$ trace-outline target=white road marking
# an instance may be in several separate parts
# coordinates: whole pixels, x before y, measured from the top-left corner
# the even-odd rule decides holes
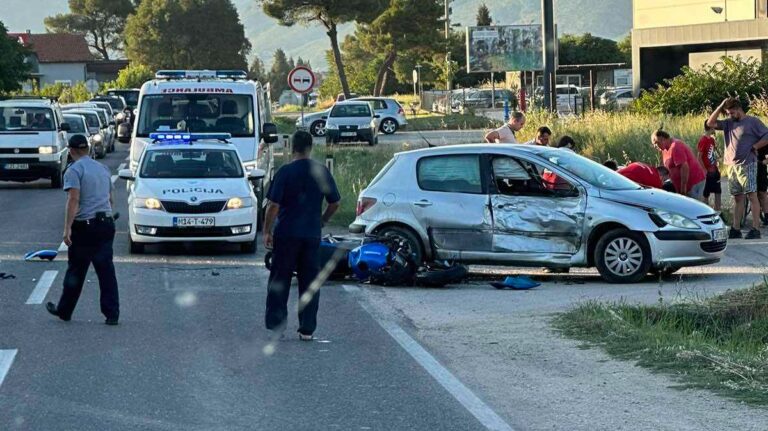
[[[51,286],[59,272],[55,270],[48,270],[43,273],[36,286],[32,293],[26,302],[27,305],[31,305],[42,304]]]
[[[118,167],[117,169],[119,173],[120,170],[122,170],[126,167],[126,163],[121,163]]]
[[[118,175],[112,175],[111,178],[111,183],[114,185],[117,179],[118,179]]]
[[[68,251],[68,246],[62,241],[58,249],[58,252],[64,252]]]
[[[369,307],[365,302],[358,302],[396,342],[446,390],[488,430],[497,431],[514,431],[512,427],[508,424],[486,404],[478,397],[415,340],[403,330],[400,326],[393,322],[379,318]],[[359,292],[359,288],[355,286],[342,285],[344,289],[349,293]]]
[[[0,387],[10,369],[15,357],[17,353],[17,349],[12,349],[10,350],[0,350]]]

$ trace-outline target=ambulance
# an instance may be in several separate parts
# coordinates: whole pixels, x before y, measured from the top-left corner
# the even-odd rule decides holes
[[[246,172],[259,168],[266,172],[265,178],[254,185],[257,196],[263,197],[274,168],[269,145],[278,141],[277,128],[271,121],[269,88],[247,78],[246,72],[235,70],[162,70],[156,73],[155,79],[145,83],[140,91],[135,122],[130,139],[130,169],[135,172],[144,150],[151,141],[150,136],[154,133],[182,132],[187,133],[228,133],[231,137],[230,142],[235,146],[241,158]],[[260,208],[259,221],[264,209]]]

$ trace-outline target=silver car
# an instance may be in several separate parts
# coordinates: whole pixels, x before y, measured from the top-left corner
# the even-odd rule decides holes
[[[407,127],[407,121],[405,112],[401,105],[394,98],[376,97],[359,97],[353,100],[366,101],[372,103],[374,108],[375,114],[379,115],[379,128],[381,132],[388,135],[393,134],[398,130]]]
[[[630,283],[639,281],[649,272],[671,274],[682,267],[716,263],[723,256],[727,243],[726,227],[720,217],[703,203],[661,190],[644,188],[603,166],[570,151],[536,146],[486,144],[441,147],[396,154],[359,196],[356,221],[350,226],[350,232],[400,237],[418,260],[445,259],[468,263],[562,268],[577,267],[596,267],[603,278],[611,283]]]
[[[296,122],[296,128],[299,130],[308,130],[313,136],[320,137],[325,136],[326,132],[325,128],[327,119],[331,109],[330,108],[323,111],[312,113],[304,114],[303,119],[300,115]]]

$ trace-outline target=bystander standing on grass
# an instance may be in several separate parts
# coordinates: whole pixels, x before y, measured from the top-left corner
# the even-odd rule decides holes
[[[552,133],[551,129],[546,126],[542,126],[537,129],[536,137],[533,139],[524,143],[528,145],[549,146]]]
[[[716,141],[714,137],[715,129],[705,125],[705,133],[700,139],[697,146],[699,158],[706,171],[706,181],[703,194],[704,202],[710,205],[710,196],[713,196],[714,202],[712,206],[715,211],[721,211],[721,176],[718,164],[719,159],[716,145]]]
[[[663,164],[670,172],[670,177],[678,193],[702,201],[705,182],[705,174],[704,170],[692,151],[685,143],[678,139],[674,139],[666,132],[662,130],[658,130],[652,134],[652,143],[661,152]]]

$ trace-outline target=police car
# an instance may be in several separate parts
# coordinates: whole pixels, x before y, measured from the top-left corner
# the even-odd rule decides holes
[[[249,181],[262,179],[265,173],[259,169],[245,171],[238,149],[233,145],[229,134],[194,134],[178,133],[154,133],[149,136],[150,143],[143,152],[135,172],[129,169],[120,170],[119,176],[131,182],[128,217],[131,253],[143,253],[146,244],[170,242],[218,242],[239,243],[242,251],[253,254],[256,250],[257,211],[258,202]]]

